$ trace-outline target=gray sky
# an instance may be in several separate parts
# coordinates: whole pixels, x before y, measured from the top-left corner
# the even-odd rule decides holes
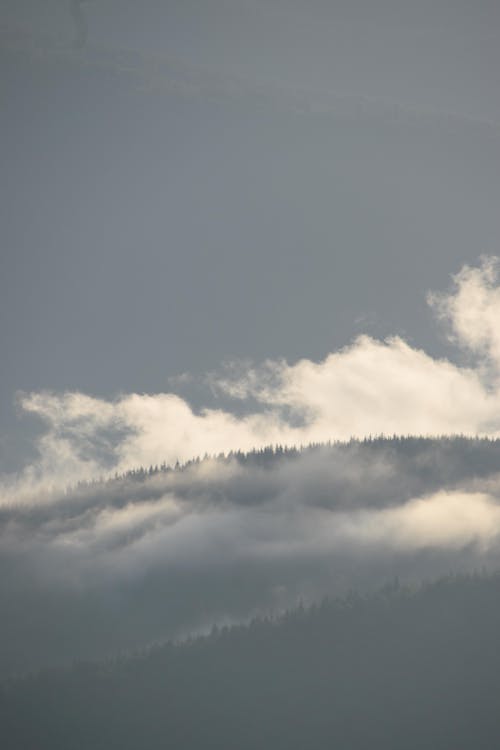
[[[169,378],[188,371],[197,376],[219,368],[227,358],[319,360],[364,332],[377,338],[397,333],[435,356],[451,353],[424,300],[428,289],[447,289],[451,275],[483,254],[498,254],[500,187],[500,10],[497,2],[357,2],[217,0],[171,2],[95,0],[80,4],[87,28],[84,48],[74,49],[76,29],[69,1],[0,1],[1,182],[0,317],[0,471],[18,469],[29,455],[35,422],[15,412],[16,391],[72,390],[98,397],[171,390]],[[205,403],[209,395],[183,385],[192,403]]]

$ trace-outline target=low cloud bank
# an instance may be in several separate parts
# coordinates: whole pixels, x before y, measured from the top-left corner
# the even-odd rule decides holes
[[[500,557],[500,441],[460,439],[382,440],[310,448],[301,452],[271,451],[196,462],[183,469],[128,475],[115,480],[84,485],[68,493],[52,494],[36,504],[13,504],[0,511],[0,595],[3,611],[8,612],[0,645],[0,673],[85,656],[101,655],[122,649],[135,648],[157,639],[195,632],[206,627],[292,606],[300,599],[311,601],[352,588],[375,587],[395,576],[410,580],[498,564]]]

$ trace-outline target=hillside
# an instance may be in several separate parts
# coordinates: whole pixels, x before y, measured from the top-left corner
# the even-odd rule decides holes
[[[0,741],[3,748],[78,750],[82,748],[221,748],[306,748],[345,747],[354,750],[376,747],[441,750],[475,748],[493,750],[500,728],[500,652],[497,645],[500,626],[500,576],[449,577],[411,592],[395,584],[374,595],[331,600],[306,610],[300,608],[275,620],[257,620],[244,627],[225,628],[182,645],[166,645],[136,657],[98,664],[81,664],[69,670],[44,674],[3,687],[1,699]]]

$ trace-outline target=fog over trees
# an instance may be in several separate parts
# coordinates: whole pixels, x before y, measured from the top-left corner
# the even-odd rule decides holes
[[[396,577],[411,585],[442,575],[494,568],[499,563],[500,481],[500,440],[459,438],[378,438],[291,449],[276,447],[192,460],[183,465],[139,468],[112,479],[81,483],[62,492],[37,496],[36,502],[18,503],[0,508],[1,546],[0,592],[4,613],[0,651],[1,673],[6,676],[86,658],[100,658],[140,648],[170,638],[184,638],[222,624],[243,622],[256,615],[275,615],[301,602],[308,604],[352,590],[369,593]]]

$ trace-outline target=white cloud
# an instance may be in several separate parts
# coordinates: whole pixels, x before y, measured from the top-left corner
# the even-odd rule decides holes
[[[408,552],[421,549],[443,549],[450,548],[459,549],[476,544],[485,552],[498,541],[500,516],[500,509],[494,497],[485,493],[453,492],[442,491],[427,497],[413,499],[397,507],[373,511],[361,511],[339,518],[336,527],[338,537],[344,542],[356,547],[368,545],[372,551],[383,551],[386,555],[389,550]]]
[[[436,359],[396,337],[381,341],[363,335],[319,363],[304,359],[293,364],[272,360],[259,367],[236,368],[230,377],[210,377],[212,389],[238,399],[259,405],[243,417],[221,409],[206,409],[196,414],[187,401],[172,393],[122,395],[111,401],[76,393],[33,393],[20,396],[21,407],[45,421],[46,431],[38,442],[39,459],[9,486],[4,479],[3,502],[100,474],[125,471],[139,465],[182,462],[196,456],[279,443],[289,445],[379,434],[405,434],[434,435],[457,433],[497,436],[500,432],[500,388],[496,382],[500,361],[500,293],[497,258],[485,258],[478,268],[464,267],[454,278],[450,293],[429,295],[429,302],[448,323],[457,344],[473,352],[478,360],[468,368],[444,359]],[[485,380],[486,364],[490,378]]]
[[[480,267],[464,266],[453,278],[453,288],[451,293],[429,293],[428,302],[435,310],[440,318],[446,321],[450,328],[450,337],[455,343],[477,355],[490,360],[494,367],[497,375],[500,364],[500,288],[499,283],[500,261],[499,257],[482,257]]]

